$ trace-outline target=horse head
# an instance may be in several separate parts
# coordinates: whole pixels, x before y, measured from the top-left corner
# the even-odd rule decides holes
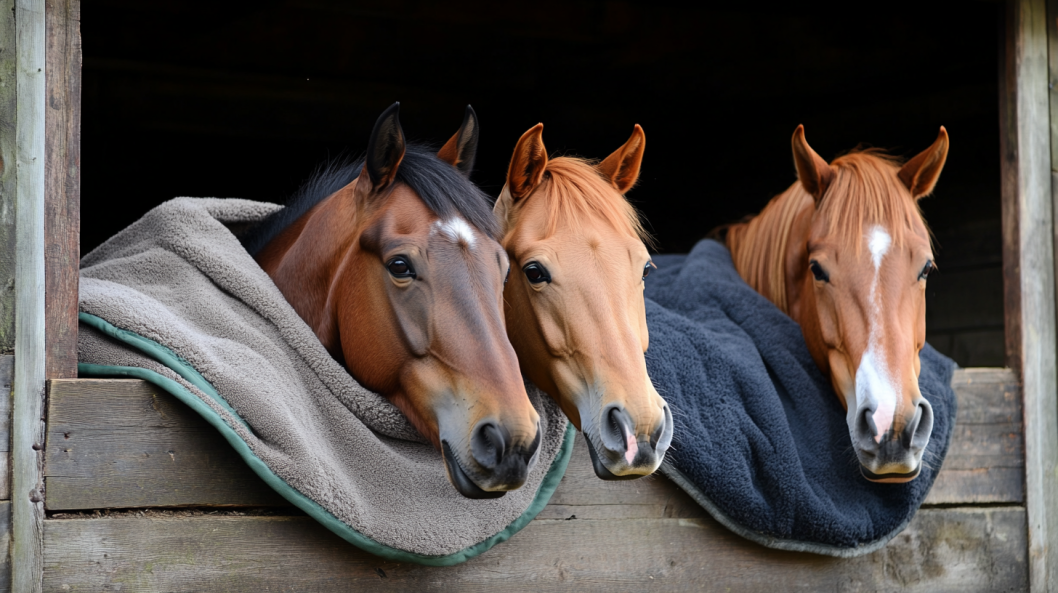
[[[461,128],[437,154],[406,143],[395,103],[380,116],[371,134],[362,168],[351,182],[321,201],[264,248],[257,259],[336,359],[343,362],[357,382],[389,398],[441,452],[449,480],[465,497],[490,498],[521,486],[538,456],[541,435],[539,417],[527,397],[515,353],[507,337],[502,307],[504,282],[509,270],[508,258],[496,239],[496,226],[484,195],[465,177],[473,163],[478,137],[478,121],[469,105]]]
[[[623,196],[638,179],[646,136],[638,125],[627,143],[598,165],[576,158],[548,158],[542,139],[542,123],[523,134],[514,151],[505,186],[493,210],[503,227],[502,242],[514,270],[505,290],[507,330],[526,376],[558,402],[566,415],[586,435],[596,475],[604,479],[631,479],[652,473],[660,464],[671,441],[673,428],[672,414],[648,377],[644,355],[648,342],[643,291],[645,278],[653,268],[637,213]]]
[[[918,475],[933,425],[932,408],[919,391],[920,351],[925,342],[925,282],[934,265],[928,230],[916,202],[931,193],[947,158],[948,138],[943,126],[932,146],[902,166],[875,151],[854,152],[827,163],[808,146],[801,126],[791,140],[800,187],[810,197],[809,206],[794,221],[786,259],[789,314],[800,323],[808,346],[818,366],[826,372],[847,411],[847,421],[853,446],[865,477],[878,482],[906,482]]]

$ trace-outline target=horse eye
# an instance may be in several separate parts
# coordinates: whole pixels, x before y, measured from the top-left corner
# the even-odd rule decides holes
[[[510,273],[510,267],[508,267],[507,270],[504,280],[504,285],[506,285],[509,279]]]
[[[387,268],[391,275],[397,278],[414,278],[416,275],[409,262],[404,258],[399,256],[390,260],[387,264]]]
[[[534,284],[538,284],[542,282],[550,282],[551,280],[550,276],[545,268],[540,264],[536,262],[531,262],[524,267],[523,271],[530,282]]]
[[[643,269],[642,279],[645,280],[649,276],[651,272],[656,267],[652,262],[648,262]]]
[[[810,268],[814,276],[817,281],[829,282],[829,276],[826,271],[822,268],[818,262],[814,260],[810,260]]]
[[[919,275],[918,280],[923,280],[927,278],[929,274],[935,267],[934,263],[930,259],[925,265],[921,271]]]

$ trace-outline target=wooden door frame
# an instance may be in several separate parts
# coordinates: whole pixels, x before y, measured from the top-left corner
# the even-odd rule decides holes
[[[13,19],[0,28],[14,28],[15,70],[13,112],[0,113],[0,124],[14,132],[13,154],[0,154],[4,178],[13,176],[15,212],[14,301],[15,325],[14,347],[15,361],[11,426],[11,590],[33,592],[41,590],[43,547],[44,491],[42,482],[45,392],[48,379],[76,377],[77,293],[79,258],[80,104],[81,54],[79,0],[0,0],[0,14]]]
[[[1026,507],[1028,521],[1029,581],[1031,591],[1049,591],[1058,581],[1058,487],[1054,468],[1058,460],[1058,378],[1056,374],[1055,259],[1054,191],[1051,146],[1051,102],[1048,97],[1049,82],[1056,80],[1049,72],[1058,67],[1058,59],[1048,60],[1048,22],[1057,16],[1055,0],[1007,0],[1002,41],[999,80],[1005,316],[1008,366],[1018,371],[1022,385],[1024,415]]]

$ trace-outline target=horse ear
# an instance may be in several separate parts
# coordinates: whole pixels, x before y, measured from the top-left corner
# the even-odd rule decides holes
[[[803,125],[799,125],[792,136],[792,149],[798,177],[804,189],[813,197],[816,204],[822,199],[832,179],[832,171],[828,163],[809,146],[805,138]]]
[[[438,158],[454,166],[465,176],[469,176],[474,164],[478,145],[479,133],[478,119],[475,112],[471,106],[467,104],[463,122],[460,128],[437,153]]]
[[[898,172],[898,176],[911,193],[912,197],[917,200],[931,193],[945,164],[949,145],[946,129],[942,125],[936,140],[931,146],[907,162]]]
[[[638,179],[645,147],[645,135],[641,127],[637,123],[629,140],[621,147],[597,165],[597,169],[614,184],[620,193],[624,194],[632,188]]]
[[[369,140],[364,169],[368,175],[373,190],[377,192],[389,186],[395,178],[399,166],[405,153],[406,144],[403,132],[399,122],[399,102],[395,102],[380,115],[373,129]]]
[[[515,202],[526,197],[532,193],[542,180],[548,161],[546,150],[542,141],[543,124],[539,123],[522,135],[516,145],[509,168],[507,176],[507,186]]]

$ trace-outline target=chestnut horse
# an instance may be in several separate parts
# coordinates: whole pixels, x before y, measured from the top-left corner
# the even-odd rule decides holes
[[[827,163],[808,146],[801,125],[793,135],[792,148],[799,181],[771,201],[757,217],[729,228],[726,241],[739,274],[754,288],[799,323],[812,357],[829,379],[845,408],[852,443],[865,478],[879,482],[905,482],[917,477],[933,425],[932,409],[919,391],[920,353],[925,341],[925,282],[934,265],[929,233],[916,201],[932,192],[947,157],[948,135],[942,126],[934,144],[902,166],[877,150],[853,152]]]
[[[364,161],[326,169],[307,184],[285,209],[263,223],[244,244],[335,359],[344,364],[358,383],[389,398],[442,453],[449,480],[461,494],[473,498],[492,498],[522,486],[538,455],[540,441],[539,416],[528,399],[514,351],[506,335],[502,306],[504,281],[509,269],[507,256],[496,240],[497,229],[484,194],[465,177],[474,163],[479,123],[469,105],[462,127],[437,154],[405,142],[395,103],[380,116],[372,132]]]
[[[507,331],[526,376],[558,402],[566,415],[585,434],[596,474],[603,479],[633,479],[657,470],[673,437],[672,413],[649,379],[644,354],[648,345],[643,283],[653,266],[644,241],[645,234],[635,209],[622,196],[637,182],[646,139],[638,124],[629,142],[599,164],[568,157],[549,159],[542,141],[542,123],[523,134],[514,151],[505,186],[493,209],[504,228],[501,242],[517,272],[512,274],[505,290]]]

